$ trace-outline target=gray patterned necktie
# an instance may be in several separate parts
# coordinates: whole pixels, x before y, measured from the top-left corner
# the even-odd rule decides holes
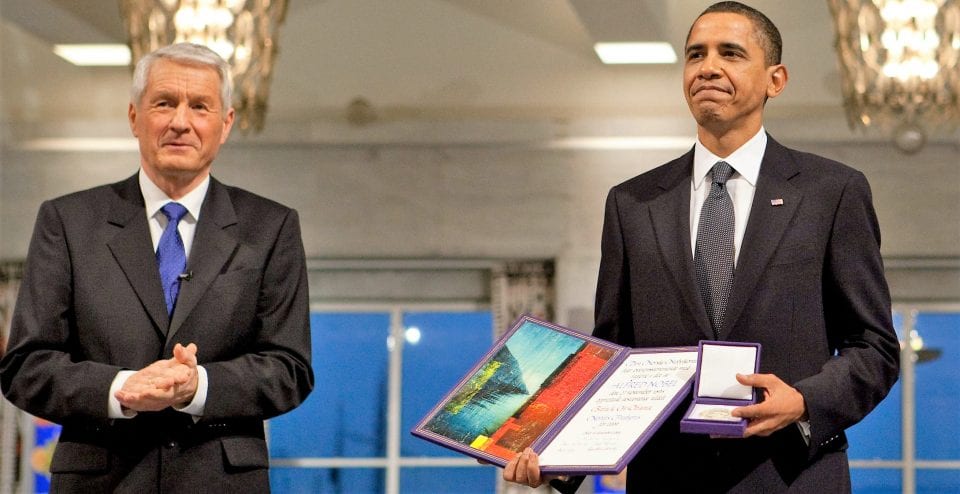
[[[698,287],[704,302],[713,329],[714,337],[718,338],[734,276],[734,212],[733,203],[725,185],[733,172],[732,166],[723,161],[719,161],[712,168],[712,186],[702,208],[699,223],[694,257]]]

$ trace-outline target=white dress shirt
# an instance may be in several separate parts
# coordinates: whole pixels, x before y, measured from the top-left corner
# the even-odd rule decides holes
[[[761,163],[767,142],[767,134],[762,126],[758,133],[727,157],[719,157],[707,149],[698,138],[694,151],[694,167],[691,184],[690,222],[691,242],[691,252],[695,253],[697,236],[701,210],[711,188],[711,183],[708,177],[712,168],[717,161],[724,161],[733,168],[734,172],[725,184],[733,202],[735,218],[735,265],[738,259],[755,191]]]
[[[168,222],[167,217],[160,211],[162,207],[173,200],[149,179],[141,167],[139,174],[139,182],[145,205],[145,212],[150,230],[154,252],[156,252],[160,238]],[[187,213],[177,225],[185,250],[186,258],[189,259],[202,204],[209,186],[209,174],[197,187],[176,201],[187,209]],[[115,392],[121,389],[128,378],[136,372],[132,370],[124,370],[119,372],[113,381],[109,393],[108,414],[110,418],[131,418],[137,415],[135,411],[123,410],[119,402],[114,396]],[[174,409],[194,416],[196,421],[203,414],[208,386],[206,370],[198,364],[198,388],[193,400],[186,407]]]

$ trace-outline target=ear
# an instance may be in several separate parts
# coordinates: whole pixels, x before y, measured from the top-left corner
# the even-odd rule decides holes
[[[768,98],[773,98],[779,95],[784,89],[788,80],[788,73],[784,64],[777,64],[767,68],[769,79],[766,94]]]
[[[234,122],[235,116],[235,111],[233,107],[230,107],[227,112],[226,117],[223,122],[223,130],[220,141],[220,145],[226,142],[228,138]]]
[[[128,118],[131,131],[134,136],[138,138],[135,122],[136,124],[137,111],[135,105],[132,103],[130,103],[128,109]]]

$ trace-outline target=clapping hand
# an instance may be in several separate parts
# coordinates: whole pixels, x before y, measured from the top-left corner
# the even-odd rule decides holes
[[[174,347],[173,358],[157,361],[131,375],[120,390],[114,395],[123,407],[139,412],[162,410],[170,406],[183,405],[191,402],[198,386],[196,345],[191,343],[185,347],[179,343]]]

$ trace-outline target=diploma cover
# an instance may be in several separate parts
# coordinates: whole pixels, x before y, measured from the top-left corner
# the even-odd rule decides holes
[[[599,474],[620,472],[684,399],[691,388],[697,365],[698,347],[627,348],[530,316],[522,316],[411,431],[413,435],[462,453],[504,467],[508,461],[529,446],[539,454],[542,473]]]

